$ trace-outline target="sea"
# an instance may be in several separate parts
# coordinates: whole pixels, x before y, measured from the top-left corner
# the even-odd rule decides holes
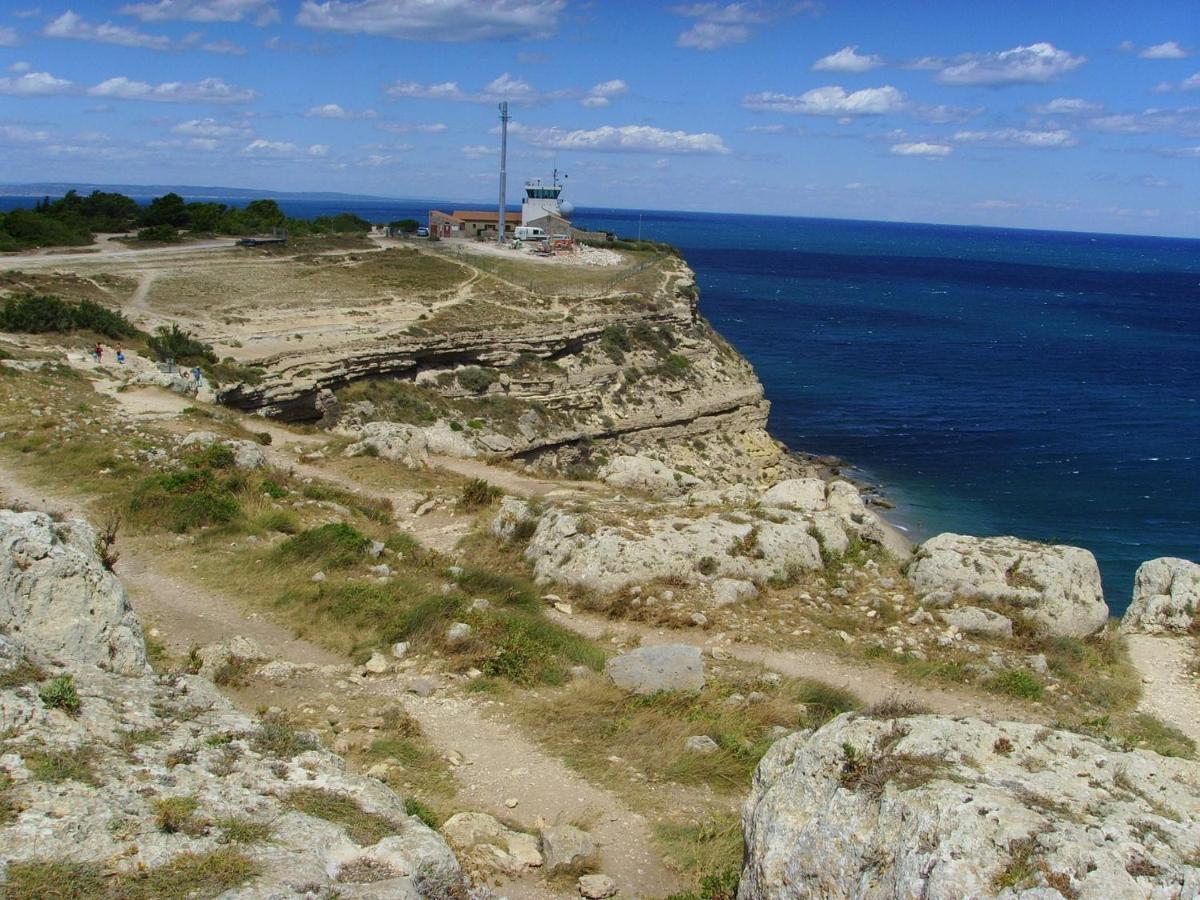
[[[792,449],[843,458],[857,477],[876,483],[896,508],[887,515],[916,540],[946,531],[978,535],[1009,535],[1088,548],[1099,561],[1108,604],[1119,615],[1129,603],[1135,569],[1144,560],[1167,555],[1200,560],[1200,240],[812,218],[579,208],[574,219],[583,226],[676,244],[698,276],[701,312],[755,367],[771,402],[770,432]],[[314,201],[277,198],[286,213],[300,218],[345,210],[377,222],[409,217],[424,220],[429,209],[464,205],[419,201]]]

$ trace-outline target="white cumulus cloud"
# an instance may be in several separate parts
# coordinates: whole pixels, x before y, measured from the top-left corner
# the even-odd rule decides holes
[[[1146,47],[1138,53],[1139,57],[1145,59],[1181,59],[1191,55],[1177,42],[1173,40]]]
[[[51,140],[51,135],[45,131],[32,131],[18,126],[0,125],[0,141],[12,144],[29,144],[44,143]]]
[[[248,134],[249,128],[244,124],[224,123],[212,118],[205,118],[201,119],[193,119],[176,124],[171,129],[172,133],[199,138],[221,138]]]
[[[246,48],[232,41],[222,39],[220,40],[203,43],[200,48],[208,52],[225,55],[244,56],[247,52]]]
[[[94,42],[115,44],[120,46],[162,50],[170,49],[172,42],[168,37],[161,35],[150,35],[128,27],[114,25],[107,22],[98,24],[89,22],[69,9],[44,27],[42,34],[47,37],[79,40]]]
[[[1001,147],[1024,147],[1052,149],[1076,146],[1078,142],[1069,130],[1061,129],[1040,131],[1010,128],[987,131],[958,131],[953,137],[954,142],[982,144]]]
[[[498,148],[485,145],[467,145],[462,148],[462,153],[470,159],[478,159],[498,153]]]
[[[1047,42],[1040,42],[995,53],[968,54],[941,68],[936,79],[943,84],[964,85],[998,85],[1048,82],[1086,63],[1086,57],[1062,50]]]
[[[310,117],[332,119],[368,119],[377,117],[377,113],[372,109],[358,110],[349,110],[336,103],[330,103],[312,107],[305,112],[305,116]]]
[[[627,83],[620,79],[613,79],[594,85],[580,101],[583,106],[595,108],[609,106],[614,98],[625,95],[629,89]]]
[[[950,155],[954,150],[950,145],[926,142],[908,142],[891,145],[890,152],[895,155],[931,158],[944,158]]]
[[[75,89],[74,83],[68,80],[57,78],[46,72],[30,72],[14,78],[8,77],[0,78],[0,95],[31,97],[72,93]]]
[[[136,3],[123,6],[120,10],[122,14],[134,16],[144,21],[158,21],[179,20],[199,22],[238,22],[252,18],[258,25],[265,25],[279,20],[279,15],[272,0],[159,0],[159,2]]]
[[[834,53],[817,60],[811,67],[816,71],[826,71],[848,73],[862,73],[884,65],[884,60],[880,56],[872,54],[863,55],[857,52],[858,46],[847,46]]]
[[[567,5],[564,0],[425,0],[304,0],[296,18],[296,23],[313,29],[384,36],[403,40],[437,42],[464,42],[512,39],[549,38],[556,32],[560,15]]]
[[[766,91],[745,96],[742,101],[743,106],[752,110],[841,117],[848,117],[896,113],[904,107],[905,99],[903,93],[894,87],[888,85],[849,92],[839,86],[830,86],[813,89],[798,96]]]
[[[1046,115],[1080,115],[1096,113],[1103,109],[1103,104],[1086,100],[1081,98],[1056,98],[1035,108],[1036,112]]]
[[[691,133],[680,131],[670,131],[651,126],[628,125],[624,126],[605,126],[588,130],[569,130],[556,127],[548,128],[534,128],[519,126],[513,129],[524,141],[538,147],[562,150],[613,152],[646,152],[660,154],[706,154],[723,155],[731,153],[718,135],[711,133]]]
[[[746,42],[752,36],[754,28],[787,16],[803,13],[819,13],[821,4],[815,0],[801,0],[797,2],[783,2],[779,0],[739,0],[731,3],[700,2],[669,7],[669,11],[679,16],[698,20],[677,37],[676,46],[696,50],[715,50],[723,47]]]
[[[218,78],[207,78],[195,83],[167,82],[155,85],[122,77],[114,77],[96,85],[88,90],[89,95],[111,99],[183,103],[232,103],[247,102],[259,96],[255,91],[229,84]]]
[[[0,28],[0,47],[16,47],[19,43],[19,38],[15,29],[10,27],[5,26]]]

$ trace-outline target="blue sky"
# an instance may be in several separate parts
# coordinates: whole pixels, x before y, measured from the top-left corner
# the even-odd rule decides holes
[[[214,185],[489,201],[496,197],[497,100],[511,101],[510,197],[526,177],[548,177],[555,165],[569,173],[569,196],[577,205],[767,213],[1199,236],[1200,232],[1200,2],[1141,2],[811,2],[670,3],[560,0],[158,0],[69,2],[12,0],[0,14],[0,182],[61,181]]]

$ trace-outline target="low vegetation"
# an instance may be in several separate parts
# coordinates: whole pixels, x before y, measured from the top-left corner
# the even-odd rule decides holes
[[[402,826],[383,816],[364,810],[360,804],[351,797],[319,788],[299,788],[287,794],[284,800],[287,805],[299,812],[335,823],[345,828],[349,837],[357,843],[365,846],[374,844],[383,838],[400,831]]]
[[[95,864],[49,859],[10,861],[7,868],[6,900],[181,900],[198,897],[214,897],[249,881],[259,874],[259,867],[241,851],[226,846],[207,853],[182,853],[157,868],[143,871],[115,873]]]
[[[125,316],[87,298],[72,302],[53,295],[26,293],[7,297],[0,309],[0,330],[9,332],[36,333],[56,332],[65,334],[79,331],[90,332],[113,339],[129,338],[139,335],[138,330]]]

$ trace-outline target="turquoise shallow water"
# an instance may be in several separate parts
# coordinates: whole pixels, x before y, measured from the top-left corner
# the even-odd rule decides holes
[[[677,244],[698,275],[703,313],[755,366],[773,403],[770,430],[792,448],[842,457],[881,485],[898,506],[891,517],[918,538],[947,530],[976,534],[1008,534],[1085,546],[1099,558],[1109,605],[1119,614],[1128,603],[1134,570],[1144,560],[1164,555],[1200,558],[1200,241],[836,220],[582,209],[575,216],[583,224]],[[316,203],[285,201],[280,206],[297,217],[348,210],[374,221],[425,216],[432,202]]]

